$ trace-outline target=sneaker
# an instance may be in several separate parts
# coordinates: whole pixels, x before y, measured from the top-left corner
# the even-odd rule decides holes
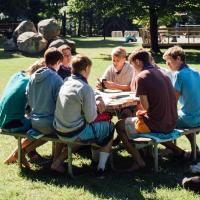
[[[98,169],[95,174],[98,179],[104,179],[105,177],[105,171],[101,169]]]

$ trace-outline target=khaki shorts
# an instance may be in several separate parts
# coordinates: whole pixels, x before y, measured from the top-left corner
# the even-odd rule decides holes
[[[147,126],[142,118],[132,117],[128,118],[126,118],[125,121],[125,129],[127,134],[129,135],[137,133],[147,133],[151,132],[151,131],[148,126]]]

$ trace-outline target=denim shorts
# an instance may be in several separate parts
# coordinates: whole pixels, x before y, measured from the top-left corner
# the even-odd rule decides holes
[[[71,138],[58,135],[59,138],[64,141],[70,141],[72,142],[76,140],[76,139],[80,139],[81,141],[86,142],[96,143],[97,145],[104,146],[113,138],[114,130],[114,124],[106,121],[103,121],[99,122],[92,123],[88,124],[88,122],[85,127],[80,133],[73,137],[71,137]]]

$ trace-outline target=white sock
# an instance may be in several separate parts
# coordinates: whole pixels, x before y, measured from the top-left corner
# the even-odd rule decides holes
[[[99,159],[99,161],[97,169],[101,169],[104,170],[105,168],[106,163],[109,157],[110,153],[104,152],[100,152]]]
[[[91,149],[92,156],[92,160],[96,162],[100,161],[99,160],[99,151],[97,150]]]

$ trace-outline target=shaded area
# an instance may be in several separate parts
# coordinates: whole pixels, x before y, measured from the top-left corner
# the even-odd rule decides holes
[[[54,173],[49,170],[49,166],[47,165],[42,168],[35,168],[35,170],[27,170],[23,169],[20,173],[22,177],[34,182],[41,181],[48,184],[51,183],[51,184],[64,189],[66,187],[80,188],[84,188],[84,190],[88,191],[93,195],[107,199],[128,199],[141,200],[145,199],[141,192],[142,191],[156,193],[156,189],[165,187],[171,189],[176,188],[180,184],[183,177],[184,176],[183,171],[187,169],[187,166],[192,163],[188,161],[177,161],[166,159],[159,160],[161,172],[157,174],[154,173],[153,168],[153,160],[151,157],[148,159],[146,159],[147,163],[147,168],[140,171],[129,173],[120,173],[114,172],[108,167],[105,180],[99,180],[95,177],[94,172],[94,168],[90,164],[86,164],[82,163],[81,166],[73,166],[74,173],[76,177],[75,179],[71,179],[67,174],[61,175]],[[122,156],[120,152],[114,151],[114,158],[115,164],[120,168],[124,168],[130,165],[132,159],[128,156]],[[90,159],[90,151],[88,147],[84,147],[80,153],[76,155],[74,161],[81,156],[81,159]]]
[[[131,47],[129,46],[135,47],[141,44],[135,43],[125,43],[125,41],[120,41],[108,39],[104,40],[102,38],[98,38],[98,41],[96,37],[95,40],[84,39],[74,38],[72,39],[77,43],[77,47],[84,48],[113,48],[117,46]]]

